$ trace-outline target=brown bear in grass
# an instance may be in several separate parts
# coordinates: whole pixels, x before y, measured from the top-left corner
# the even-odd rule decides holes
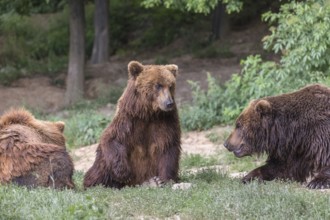
[[[35,119],[31,113],[23,109],[11,110],[4,114],[0,119],[0,184],[15,183],[22,186],[33,187],[41,186],[55,188],[74,188],[74,184],[72,180],[73,168],[73,164],[71,158],[66,151],[65,144],[65,140],[63,134],[64,126],[64,122],[54,122],[42,121]]]
[[[133,186],[145,183],[155,183],[157,185],[171,181],[178,181],[178,168],[181,149],[180,144],[180,139],[181,133],[177,109],[174,98],[176,77],[178,70],[177,65],[144,65],[135,61],[131,61],[128,66],[129,79],[125,90],[118,102],[116,113],[111,124],[106,128],[101,137],[93,166],[89,169],[84,178],[84,187],[89,187],[97,185],[101,185],[109,187],[121,188],[125,186]]]
[[[233,151],[237,157],[241,157],[253,154],[267,154],[268,158],[266,164],[250,172],[243,178],[243,182],[248,182],[254,179],[263,180],[283,179],[294,180],[300,182],[305,182],[309,176],[313,178],[308,184],[308,188],[330,188],[330,89],[324,86],[316,84],[305,87],[295,92],[271,97],[267,97],[252,101],[246,109],[241,113],[236,122],[236,127],[224,144],[229,151]]]

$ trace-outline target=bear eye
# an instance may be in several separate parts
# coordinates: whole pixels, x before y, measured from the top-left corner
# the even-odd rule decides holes
[[[236,129],[242,128],[241,127],[241,123],[237,122],[236,125]]]
[[[157,83],[155,87],[158,91],[159,90],[163,87],[162,85],[158,83],[158,85]]]

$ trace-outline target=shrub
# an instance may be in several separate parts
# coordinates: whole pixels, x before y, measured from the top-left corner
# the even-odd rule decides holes
[[[223,89],[211,75],[207,73],[208,87],[208,91],[203,91],[198,84],[198,83],[190,81],[189,82],[192,87],[193,104],[184,106],[180,110],[180,114],[181,124],[183,128],[189,130],[193,130],[197,129],[199,130],[203,129],[207,129],[211,127],[216,124],[221,122],[221,118],[219,112],[221,108],[223,100],[222,93],[223,93]]]
[[[75,111],[66,121],[65,134],[67,141],[67,146],[71,149],[93,144],[97,143],[102,132],[106,126],[111,120],[102,115],[98,114],[94,111]]]
[[[3,37],[4,45],[0,52],[0,63],[2,67],[0,70],[0,83],[7,84],[20,77],[31,74],[44,74],[54,76],[66,67],[68,61],[69,45],[69,20],[68,9],[66,6],[62,11],[55,14],[26,16],[11,12],[0,15],[0,32]],[[93,21],[94,5],[87,3],[86,8],[86,53],[90,54],[92,49],[94,32]]]
[[[292,2],[282,5],[278,13],[274,13],[268,12],[263,15],[263,19],[273,25],[270,29],[272,33],[264,38],[264,48],[272,51],[281,55],[279,62],[273,61],[264,61],[260,55],[250,56],[241,62],[242,68],[241,73],[233,75],[231,79],[222,86],[216,83],[213,77],[208,76],[209,87],[207,91],[202,91],[198,85],[194,83],[192,84],[194,98],[192,107],[185,107],[181,112],[182,126],[187,129],[206,129],[216,124],[229,122],[236,118],[250,100],[262,97],[281,93],[291,91],[310,83],[319,82],[330,85],[330,4],[322,1],[312,0],[304,2]]]

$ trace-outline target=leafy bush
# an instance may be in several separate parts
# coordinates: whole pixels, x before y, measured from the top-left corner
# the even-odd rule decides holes
[[[306,2],[292,2],[282,5],[278,13],[274,13],[268,12],[263,15],[264,20],[276,25],[270,28],[271,34],[264,38],[264,48],[272,51],[281,55],[279,62],[273,61],[264,61],[260,55],[250,56],[241,62],[242,69],[240,74],[234,74],[231,79],[222,86],[215,82],[214,78],[208,76],[209,87],[207,91],[202,91],[197,84],[192,84],[194,98],[192,106],[184,108],[181,113],[182,124],[185,129],[206,129],[216,124],[229,122],[236,118],[250,100],[262,97],[295,90],[310,83],[319,82],[330,85],[330,4],[322,1],[311,0]]]
[[[198,84],[198,83],[190,81],[189,82],[192,87],[193,104],[184,106],[180,110],[180,114],[181,124],[183,128],[188,130],[203,129],[207,129],[211,127],[216,124],[221,122],[221,115],[219,114],[219,110],[222,106],[223,100],[222,93],[223,95],[223,89],[217,82],[215,78],[214,78],[209,74],[207,75],[208,85],[208,91],[203,91]]]
[[[69,45],[69,18],[68,9],[66,6],[62,11],[56,14],[42,15],[30,15],[32,16],[21,15],[13,12],[5,13],[0,16],[0,32],[3,37],[4,45],[0,52],[0,65],[2,66],[0,70],[0,82],[4,84],[8,84],[12,81],[22,76],[30,74],[45,74],[53,76],[66,67],[68,61]],[[86,8],[86,53],[90,54],[92,49],[94,32],[93,23],[94,5],[87,3]]]
[[[82,111],[80,112],[73,112],[73,115],[66,120],[65,134],[67,141],[67,145],[69,149],[80,147],[97,143],[99,139],[102,132],[110,121],[108,118],[93,111]]]

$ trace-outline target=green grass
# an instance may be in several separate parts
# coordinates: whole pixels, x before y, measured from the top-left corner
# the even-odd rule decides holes
[[[216,156],[208,157],[204,157],[198,154],[184,154],[183,157],[184,159],[182,160],[180,165],[182,169],[187,169],[195,167],[199,167],[210,166],[218,164],[219,162]]]
[[[43,188],[30,190],[13,186],[0,186],[0,204],[1,214],[0,219],[113,219],[162,218],[173,218],[178,215],[183,219],[328,219],[330,215],[329,204],[330,206],[329,194],[324,192],[308,190],[295,183],[272,182],[264,184],[252,183],[244,186],[238,179],[230,179],[225,175],[216,173],[212,171],[206,171],[193,175],[183,173],[181,177],[184,181],[193,183],[193,187],[187,190],[173,190],[168,186],[161,188],[149,188],[145,187],[127,188],[121,190],[107,189],[100,186],[83,191],[80,186],[76,191],[72,190],[57,191]],[[76,181],[81,182],[82,174],[77,174]]]
[[[58,191],[46,188],[28,189],[11,185],[0,185],[0,220],[5,219],[90,219],[174,219],[178,216],[182,219],[330,219],[330,201],[329,192],[308,189],[297,183],[274,181],[262,184],[255,182],[245,185],[241,183],[240,179],[228,177],[230,173],[250,171],[263,163],[265,157],[258,158],[252,157],[236,158],[232,153],[225,150],[220,150],[216,155],[206,157],[199,155],[193,155],[183,154],[180,163],[180,181],[192,183],[192,187],[186,190],[173,190],[170,185],[160,188],[137,187],[118,190],[100,187],[96,187],[84,190],[82,186],[83,173],[77,171],[74,175],[74,181],[77,186],[76,190],[66,190]],[[80,141],[84,146],[87,142],[99,138],[99,134],[112,118],[106,118],[97,112],[96,103],[84,103],[68,110],[61,116],[38,116],[48,120],[64,120],[66,124],[66,132],[67,140],[70,149],[78,145],[79,137],[87,138]],[[208,137],[214,143],[221,144],[229,134],[228,129],[210,130]],[[211,166],[218,165],[225,167],[220,173],[211,168],[193,172],[192,169]],[[87,135],[90,129],[92,136]]]

